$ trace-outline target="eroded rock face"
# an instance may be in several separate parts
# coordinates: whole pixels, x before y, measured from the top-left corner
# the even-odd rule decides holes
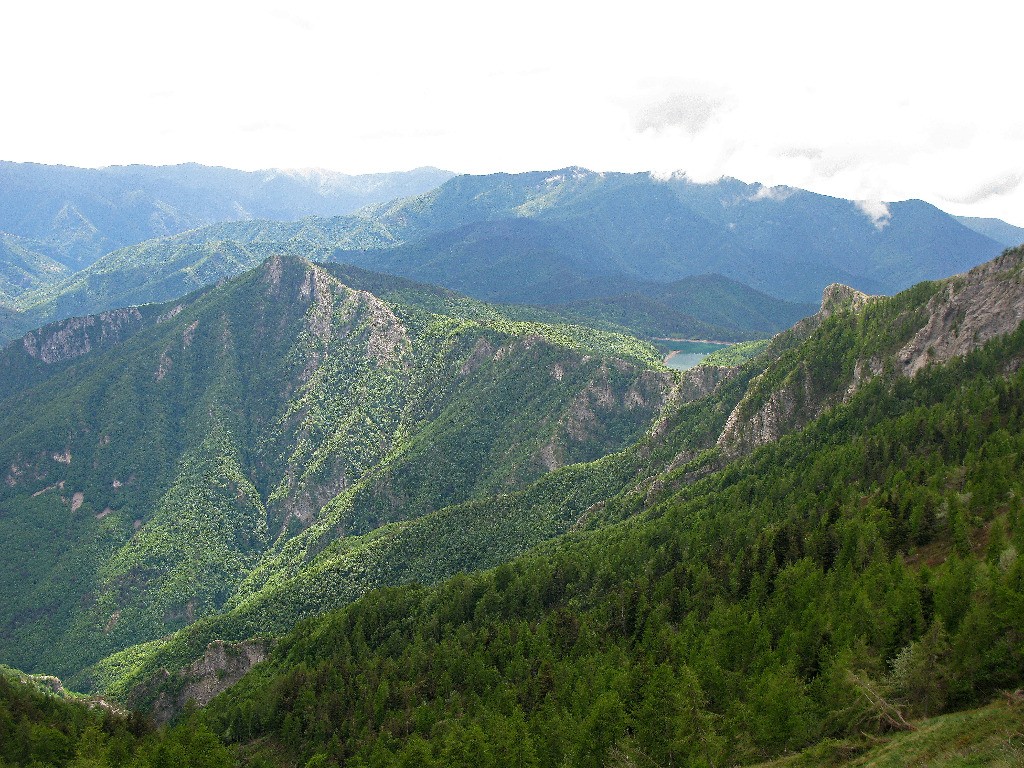
[[[463,364],[460,370],[461,375],[466,376],[470,374],[490,359],[494,357],[495,350],[491,343],[483,336],[480,336],[469,356]],[[564,375],[564,369],[560,366],[556,365],[556,370],[553,374],[557,380],[561,380]]]
[[[412,348],[406,329],[388,305],[374,295],[361,290],[359,294],[370,324],[370,332],[367,340],[366,355],[381,365],[396,362]]]
[[[1014,331],[1024,319],[1024,252],[1017,249],[946,282],[943,288],[927,303],[928,321],[898,353],[897,358],[905,375],[912,376],[930,362],[940,363],[967,354],[994,338]]]
[[[834,391],[825,391],[816,386],[807,368],[792,371],[780,385],[766,396],[757,393],[756,378],[742,401],[733,410],[717,443],[728,458],[743,454],[806,425],[828,408],[850,400],[863,385],[882,372],[888,359],[897,373],[910,377],[930,363],[944,363],[967,354],[995,338],[1015,331],[1024,320],[1024,249],[1017,248],[968,272],[943,281],[924,307],[924,322],[909,340],[894,353],[857,360],[847,381]],[[821,325],[824,320],[840,311],[855,312],[876,299],[844,286],[833,284],[824,289],[821,311],[795,328],[806,333]],[[756,407],[754,397],[762,401]],[[920,307],[907,312],[921,312]]]
[[[750,416],[744,414],[742,400],[731,413],[718,442],[718,446],[725,449],[728,454],[733,455],[748,452],[761,445],[776,441],[791,429],[798,416],[800,407],[812,402],[811,381],[806,371],[785,386],[771,393],[764,404]],[[826,406],[822,403],[818,413]]]
[[[137,330],[145,322],[137,306],[105,312],[87,317],[71,318],[35,331],[30,332],[23,337],[22,344],[25,351],[29,356],[46,364],[60,363],[80,357],[93,350],[119,343]]]
[[[739,367],[727,367],[707,365],[702,365],[690,369],[685,372],[682,378],[679,390],[679,395],[683,403],[695,401],[710,394],[722,383],[732,378],[738,371]]]
[[[684,372],[678,383],[665,395],[664,403],[677,407],[693,402],[712,393],[719,385],[735,376],[739,369],[738,367],[728,367],[704,365],[691,368]],[[672,408],[663,408],[661,416],[652,425],[651,432],[654,437],[659,437],[666,433]]]
[[[313,523],[320,510],[330,501],[345,490],[349,485],[349,479],[346,474],[343,459],[336,459],[330,463],[337,467],[324,473],[322,479],[306,478],[297,480],[294,475],[287,477],[288,493],[280,503],[279,514],[283,517],[278,535],[285,535],[291,521],[295,520],[303,529]]]
[[[832,283],[824,288],[818,320],[823,320],[840,310],[847,309],[857,310],[868,303],[874,298],[851,287],[838,283]]]
[[[205,706],[214,697],[236,683],[254,666],[267,658],[269,650],[269,642],[261,640],[250,640],[232,644],[217,639],[209,644],[204,654],[183,670],[173,675],[181,688],[175,696],[167,692],[166,687],[153,704],[153,717],[160,723],[167,723],[190,701],[200,707]],[[164,681],[170,681],[172,674],[164,672],[162,676]]]
[[[624,361],[613,360],[597,369],[592,377],[571,401],[558,422],[551,440],[540,448],[536,456],[538,463],[548,472],[581,460],[574,450],[590,441],[599,440],[606,429],[608,416],[627,412],[646,411],[652,416],[661,411],[673,392],[673,377],[672,373],[653,371],[634,371],[636,378],[625,388],[613,386],[608,366],[613,366],[621,372],[630,372],[631,366]],[[569,362],[554,365],[553,378],[560,381],[569,373]]]
[[[758,385],[764,374],[755,377],[751,382],[746,393],[730,414],[716,444],[726,461],[748,453],[760,446],[777,440],[785,434],[803,427],[826,409],[851,397],[862,383],[881,370],[881,363],[876,371],[858,362],[853,380],[843,393],[834,393],[830,396],[816,396],[814,382],[809,372],[803,367],[793,371],[776,389],[764,396]],[[841,284],[835,283],[825,287],[819,312],[798,322],[791,331],[801,340],[809,338],[829,317],[841,312],[855,313],[876,298]]]

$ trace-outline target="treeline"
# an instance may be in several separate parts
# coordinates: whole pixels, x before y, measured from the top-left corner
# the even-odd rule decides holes
[[[1010,373],[1024,354],[1024,333],[1018,332],[950,365],[927,369],[914,379],[880,377],[811,426],[679,491],[665,491],[644,516],[606,529],[574,536],[486,573],[459,577],[432,588],[412,586],[375,592],[340,612],[305,622],[279,644],[271,661],[210,705],[204,722],[254,764],[600,766],[615,760],[637,765],[724,765],[765,759],[827,738],[904,727],[907,719],[976,704],[1024,681],[1024,563],[1018,555],[1024,548],[1024,372]]]

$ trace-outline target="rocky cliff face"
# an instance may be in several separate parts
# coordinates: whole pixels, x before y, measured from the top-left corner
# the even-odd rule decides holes
[[[269,642],[261,640],[249,640],[237,643],[228,643],[218,640],[209,644],[204,654],[187,667],[173,674],[163,669],[150,684],[161,689],[154,702],[151,712],[158,723],[166,723],[183,710],[189,701],[199,706],[204,706],[215,696],[231,687],[256,665],[267,658],[269,651]]]
[[[940,363],[967,354],[991,339],[1014,331],[1024,319],[1024,249],[1017,248],[964,274],[943,282],[942,289],[932,297],[927,306],[928,321],[896,355],[903,374],[911,376],[930,362]]]
[[[779,439],[784,433],[796,427],[798,409],[812,400],[810,376],[804,371],[780,388],[771,392],[763,403],[750,414],[747,398],[740,402],[732,412],[717,443],[730,458],[749,452],[757,447]],[[824,411],[825,403],[821,402],[816,412]]]
[[[831,331],[846,346],[833,348],[820,344],[815,353],[834,369],[839,358],[853,358],[853,362],[836,381],[835,376],[823,377],[815,360],[779,358],[763,375],[753,380],[747,394],[733,410],[717,443],[726,458],[738,456],[805,426],[825,410],[848,400],[868,381],[889,368],[898,375],[913,376],[929,363],[942,363],[967,354],[992,339],[1016,330],[1024,319],[1024,249],[1017,248],[966,273],[935,283],[934,290],[923,304],[869,296],[837,283],[825,288],[821,310],[787,333],[809,338],[828,320],[848,326]],[[883,315],[886,327],[870,324],[865,315],[874,308],[899,307]],[[868,332],[877,338],[865,339]],[[770,379],[778,383],[765,386]]]
[[[28,333],[22,339],[22,347],[29,357],[48,365],[69,361],[95,350],[106,348],[120,343],[146,325],[143,316],[137,306],[104,312],[98,315],[67,319]]]

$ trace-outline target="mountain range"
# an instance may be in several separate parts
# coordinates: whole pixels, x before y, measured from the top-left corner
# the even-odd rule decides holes
[[[423,168],[408,172],[353,176],[322,170],[297,171],[271,170],[249,172],[191,164],[171,166],[119,166],[91,169],[0,161],[0,302],[9,303],[28,290],[43,287],[84,268],[111,251],[156,237],[169,236],[215,222],[257,219],[293,220],[312,215],[335,215],[349,213],[367,205],[427,191],[453,175],[437,169]]]
[[[815,301],[828,283],[840,281],[871,293],[891,293],[920,281],[954,274],[999,254],[1002,245],[960,224],[953,217],[922,201],[869,205],[790,188],[768,187],[726,179],[710,184],[695,184],[682,175],[660,180],[647,174],[603,174],[572,168],[555,172],[456,178],[415,199],[374,207],[365,216],[376,225],[378,240],[365,249],[335,258],[440,284],[489,300],[551,303],[595,290],[581,283],[588,277],[612,277],[663,282],[695,274],[718,273],[786,300]],[[488,285],[482,271],[484,265],[502,278]],[[552,284],[565,286],[557,296],[550,293]]]
[[[647,174],[604,174],[573,168],[556,172],[455,177],[424,194],[363,208],[357,215],[286,222],[260,221],[221,223],[115,250],[85,269],[20,294],[0,331],[8,340],[49,321],[142,303],[164,301],[254,267],[274,252],[342,262],[444,286],[489,302],[557,306],[587,302],[619,306],[620,327],[675,333],[670,327],[651,328],[651,308],[640,305],[635,323],[620,310],[635,305],[637,295],[653,298],[657,315],[689,314],[685,304],[658,299],[672,291],[659,287],[686,278],[715,274],[788,302],[769,323],[733,324],[730,339],[769,335],[787,326],[796,312],[806,313],[828,283],[839,281],[870,293],[892,293],[918,281],[956,274],[998,254],[1004,245],[922,201],[867,205],[789,188],[767,187],[728,179],[701,185],[680,176],[660,180]],[[16,283],[20,263],[11,255],[7,269]]]
[[[651,347],[629,337],[577,327],[514,320],[479,302],[399,284],[396,298],[382,299],[323,268],[295,258],[273,257],[252,273],[170,304],[118,310],[64,321],[31,333],[0,357],[5,483],[0,492],[0,534],[9,555],[0,571],[2,655],[24,669],[46,668],[66,675],[115,651],[155,639],[224,608],[228,602],[241,604],[340,537],[349,556],[364,539],[368,549],[381,544],[381,526],[422,516],[441,507],[516,489],[565,464],[598,458],[635,440],[665,401],[673,380]]]
[[[1024,547],[1024,246],[983,256],[1015,232],[991,221],[957,220],[924,203],[853,203],[786,188],[564,169],[558,172],[452,178],[431,191],[341,217],[225,222],[117,249],[64,281],[25,293],[1,316],[13,341],[0,351],[0,661],[27,671],[0,667],[0,765],[494,766],[627,766],[961,764],[1020,764]],[[666,370],[657,348],[641,337],[772,338],[733,347],[685,373]],[[4,241],[11,280],[37,260],[14,234]]]
[[[819,742],[795,764],[841,764],[878,744],[868,733],[917,728],[909,720],[982,703],[1021,682],[1021,649],[1016,640],[1021,592],[1019,478],[1024,301],[1020,280],[1024,251],[1018,250],[955,279],[919,285],[890,299],[873,299],[841,285],[827,290],[820,312],[775,339],[762,356],[737,369],[688,373],[681,381],[692,393],[669,405],[655,427],[632,449],[574,469],[577,493],[593,492],[561,538],[485,573],[372,593],[350,607],[303,623],[277,643],[266,661],[208,706],[203,722],[244,754],[303,761],[322,756],[343,762],[496,765],[508,760],[537,765],[680,764],[751,764]],[[959,731],[960,750],[987,750],[994,765],[1013,765],[1015,747],[988,741],[982,722],[1019,728],[1021,715],[1004,705],[975,712],[976,730]],[[198,690],[203,665],[193,665],[162,693]],[[934,765],[946,744],[932,744]]]
[[[1024,243],[1024,228],[1012,225],[999,219],[957,216],[957,220],[965,226],[990,238],[1008,247],[1015,247]]]

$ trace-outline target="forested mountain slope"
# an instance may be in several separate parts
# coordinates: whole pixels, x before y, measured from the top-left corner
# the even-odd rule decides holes
[[[86,676],[171,712],[189,696],[205,701],[217,676],[233,681],[269,651],[269,658],[213,701],[189,728],[222,738],[245,764],[448,765],[720,765],[755,763],[817,744],[802,760],[847,758],[871,747],[873,738],[943,712],[972,707],[1021,684],[1024,584],[1021,468],[1024,455],[1024,251],[1018,249],[953,279],[915,287],[893,298],[870,297],[837,285],[826,290],[820,312],[773,339],[761,356],[736,369],[698,369],[680,378],[666,409],[637,442],[600,460],[567,466],[493,497],[486,494],[351,538],[337,533],[369,529],[395,485],[370,469],[304,527],[300,516],[218,611],[167,640],[118,653]],[[497,311],[440,290],[418,295],[414,285],[351,270],[349,283],[376,282],[417,301],[387,301],[413,343],[424,317],[457,317],[474,328],[453,365],[480,358],[480,328],[501,324]],[[201,294],[160,325],[145,315],[116,342],[88,329],[99,356],[129,348],[178,318],[207,317],[186,313],[236,287],[259,313],[259,292],[240,282]],[[316,284],[317,267],[285,259],[249,276],[262,291]],[[6,370],[48,385],[95,353],[44,365],[24,344]],[[614,348],[625,359],[644,360],[643,346],[563,328],[559,347]],[[975,718],[1011,738],[981,744],[993,760],[1013,760],[1015,710]],[[250,503],[234,474],[222,481],[205,474],[227,493],[212,508]],[[212,642],[285,630],[303,615],[306,619],[275,644]],[[489,571],[458,574],[512,557],[530,544],[543,545]],[[366,593],[369,586],[417,581],[421,583]],[[893,740],[908,756],[922,740]],[[303,325],[317,314],[296,300]],[[57,469],[77,452],[52,452]],[[538,368],[557,381],[557,360]],[[350,606],[325,614],[316,611],[353,600]],[[180,341],[190,322],[169,334]]]
[[[295,548],[288,543],[315,529],[318,537],[306,554],[441,507],[516,489],[565,464],[596,458],[633,442],[661,408],[673,377],[660,368],[654,349],[631,338],[575,327],[513,321],[492,307],[448,293],[401,284],[402,301],[387,300],[345,284],[327,269],[296,258],[274,257],[247,275],[167,305],[127,309],[65,321],[31,333],[0,354],[0,462],[6,480],[0,488],[0,534],[7,554],[0,565],[0,654],[13,665],[66,675],[120,648],[155,639],[239,600],[238,591]]]
[[[736,372],[709,398],[689,403],[650,434],[664,436],[715,401],[735,401],[730,419],[703,421],[702,437],[658,472],[588,511],[577,531],[493,570],[440,583],[373,592],[342,611],[305,621],[276,646],[270,659],[209,705],[205,721],[244,754],[288,765],[317,757],[348,764],[490,765],[511,760],[524,765],[719,765],[756,762],[820,741],[908,727],[910,719],[983,703],[1001,690],[1021,686],[1024,580],[1021,465],[1024,454],[1024,328],[1024,251],[1017,250],[962,277],[919,287],[891,299],[872,299],[833,288],[819,316],[777,339],[764,359]],[[778,430],[754,430],[755,439],[733,441],[739,421],[754,424],[773,393],[788,393],[799,403],[777,419]]]
[[[152,766],[185,765],[195,768],[226,768],[235,764],[230,753],[211,731],[201,723],[191,721],[171,731],[158,730],[144,717],[116,710],[104,701],[68,694],[55,677],[31,676],[0,665],[0,766],[34,766],[38,768],[62,768],[66,766],[104,768],[129,764],[141,768]]]
[[[718,275],[697,275],[666,283],[636,284],[630,292],[603,296],[549,307],[564,317],[598,327],[622,328],[644,338],[674,338],[734,341],[769,338],[816,311],[817,305],[780,300],[735,281]]]
[[[71,274],[73,270],[56,260],[54,250],[43,247],[36,243],[10,234],[0,233],[0,305],[8,307],[12,306],[20,295],[54,283]]]
[[[667,414],[635,446],[596,462],[564,468],[515,493],[442,509],[409,524],[385,529],[367,538],[322,545],[331,539],[330,526],[311,526],[243,584],[225,613],[194,625],[168,640],[115,655],[76,681],[138,702],[151,702],[167,689],[147,683],[163,666],[180,670],[202,655],[212,640],[241,641],[255,635],[278,634],[298,619],[351,601],[371,586],[409,582],[432,583],[460,571],[492,566],[536,544],[574,529],[598,526],[637,514],[660,495],[727,467],[729,463],[806,426],[851,398],[877,378],[911,375],[923,360],[942,362],[1015,329],[1024,310],[1018,278],[1021,252],[1012,252],[961,277],[919,286],[892,299],[871,298],[837,285],[826,291],[821,312],[775,338],[762,357],[738,369],[697,369],[684,375]],[[341,515],[349,500],[339,497],[336,512]]]

